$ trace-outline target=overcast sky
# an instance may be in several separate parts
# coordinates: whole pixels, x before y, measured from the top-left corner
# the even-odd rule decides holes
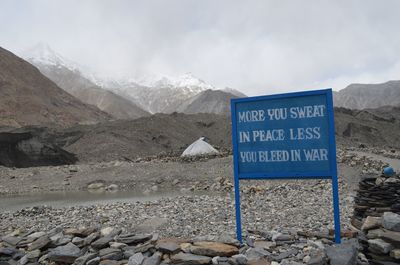
[[[0,46],[17,53],[41,42],[47,43],[55,50],[67,58],[92,68],[101,73],[111,75],[128,75],[136,78],[149,75],[162,74],[174,76],[189,72],[216,86],[235,88],[250,95],[257,95],[299,90],[331,87],[337,91],[354,82],[365,83],[377,83],[400,78],[400,1],[370,1],[366,0],[354,1],[284,1],[280,0],[272,1],[166,0],[120,1],[50,0],[44,1],[0,0]]]

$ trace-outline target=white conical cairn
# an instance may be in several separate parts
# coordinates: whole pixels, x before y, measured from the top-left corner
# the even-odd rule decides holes
[[[205,139],[204,137],[200,137],[200,138],[187,147],[181,156],[194,156],[204,154],[209,154],[213,153],[217,154],[219,152],[209,144],[203,140]]]

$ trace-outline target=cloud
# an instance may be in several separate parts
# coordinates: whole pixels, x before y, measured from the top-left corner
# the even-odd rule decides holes
[[[371,1],[367,0],[351,1],[208,1],[185,0],[109,1],[103,0],[73,1],[17,1],[1,0],[0,5],[0,45],[17,52],[27,48],[40,41],[46,42],[64,56],[108,75],[127,75],[139,78],[146,75],[157,74],[177,75],[190,72],[219,87],[233,87],[251,95],[267,94],[279,92],[326,87],[340,89],[353,82],[382,82],[400,77],[398,49],[400,45],[400,37],[398,33],[400,1]]]

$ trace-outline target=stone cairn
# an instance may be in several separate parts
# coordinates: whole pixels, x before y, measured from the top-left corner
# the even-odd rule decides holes
[[[380,264],[385,265],[400,264],[400,176],[395,174],[387,175],[383,174],[376,177],[365,177],[359,184],[359,190],[355,199],[354,214],[352,221],[352,225],[360,231],[359,236],[359,241],[362,251],[372,264]]]

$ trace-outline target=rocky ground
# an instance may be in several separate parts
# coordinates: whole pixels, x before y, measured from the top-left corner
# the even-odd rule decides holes
[[[220,190],[220,182],[232,185],[232,158],[227,151],[219,155],[208,157],[199,157],[195,159],[166,156],[157,156],[137,158],[133,161],[125,161],[97,162],[72,165],[36,167],[32,168],[9,168],[0,166],[0,195],[36,193],[44,193],[64,191],[90,190],[90,187],[97,189],[109,189],[146,191],[163,190],[209,190],[216,191]],[[339,176],[350,189],[356,188],[361,174],[372,174],[379,173],[386,164],[385,162],[372,160],[370,158],[352,153],[355,149],[371,153],[380,151],[376,149],[368,149],[342,148],[337,151]],[[252,181],[253,184],[268,186],[273,182],[259,182]],[[400,152],[390,152],[391,157],[397,156]]]
[[[50,239],[52,230],[56,227],[60,229],[84,227],[98,229],[109,227],[121,229],[124,234],[158,234],[161,238],[170,237],[186,238],[186,243],[197,238],[225,236],[234,237],[235,223],[231,160],[231,156],[205,157],[189,161],[174,157],[160,157],[144,158],[133,161],[120,161],[66,166],[17,169],[1,167],[0,190],[4,197],[12,194],[43,193],[61,191],[93,191],[106,193],[121,190],[139,190],[146,193],[157,192],[161,190],[177,190],[182,195],[144,202],[117,202],[101,204],[66,207],[37,206],[15,211],[5,211],[0,213],[0,235],[12,235],[26,238],[30,232],[44,232]],[[282,264],[308,263],[313,259],[328,259],[326,248],[333,244],[328,230],[333,228],[333,220],[330,182],[323,180],[306,180],[302,181],[241,181],[243,233],[247,243],[246,249],[240,249],[238,253],[244,253],[249,260],[247,250],[263,246],[255,252],[268,251],[259,257]],[[348,231],[353,210],[353,196],[361,174],[378,174],[386,164],[351,152],[355,150],[342,148],[338,152],[342,229]],[[162,261],[173,261],[172,256],[164,257],[164,252],[157,248],[157,242],[152,242],[152,248],[141,252],[146,257],[160,256]],[[38,259],[49,253],[46,249],[58,247],[49,243],[41,249],[40,254],[26,248],[18,255],[37,255],[32,260]],[[130,257],[125,255],[123,248],[114,246],[110,253],[118,251],[119,259],[128,261]],[[91,250],[90,244],[78,246],[81,256]],[[285,242],[279,243],[276,236],[282,234]],[[76,235],[64,235],[73,243]],[[103,259],[98,249],[94,258]],[[8,246],[4,241],[0,245],[0,253],[4,252],[1,247]],[[205,263],[212,262],[220,265],[219,261],[207,259]],[[254,241],[263,241],[258,246],[254,246]],[[188,264],[181,261],[175,261],[171,263]],[[185,254],[196,254],[182,249]],[[43,258],[44,263],[53,259]],[[202,196],[192,192],[203,192]],[[106,244],[104,248],[112,247]],[[221,259],[221,264],[227,260]],[[320,249],[324,249],[322,256]]]
[[[0,242],[0,263],[5,264],[91,264],[98,264],[107,265],[122,264],[135,265],[184,264],[200,265],[204,264],[225,265],[231,264],[235,265],[256,264],[265,265],[280,264],[293,265],[306,263],[311,264],[355,264],[358,260],[361,265],[367,262],[364,256],[357,253],[358,242],[354,239],[344,241],[342,245],[334,245],[332,241],[328,239],[296,233],[265,232],[261,234],[247,237],[245,243],[241,244],[230,236],[225,235],[191,238],[160,238],[158,234],[151,234],[133,233],[113,227],[105,227],[101,229],[88,227],[84,228],[55,228],[49,231],[17,231],[2,238]]]

